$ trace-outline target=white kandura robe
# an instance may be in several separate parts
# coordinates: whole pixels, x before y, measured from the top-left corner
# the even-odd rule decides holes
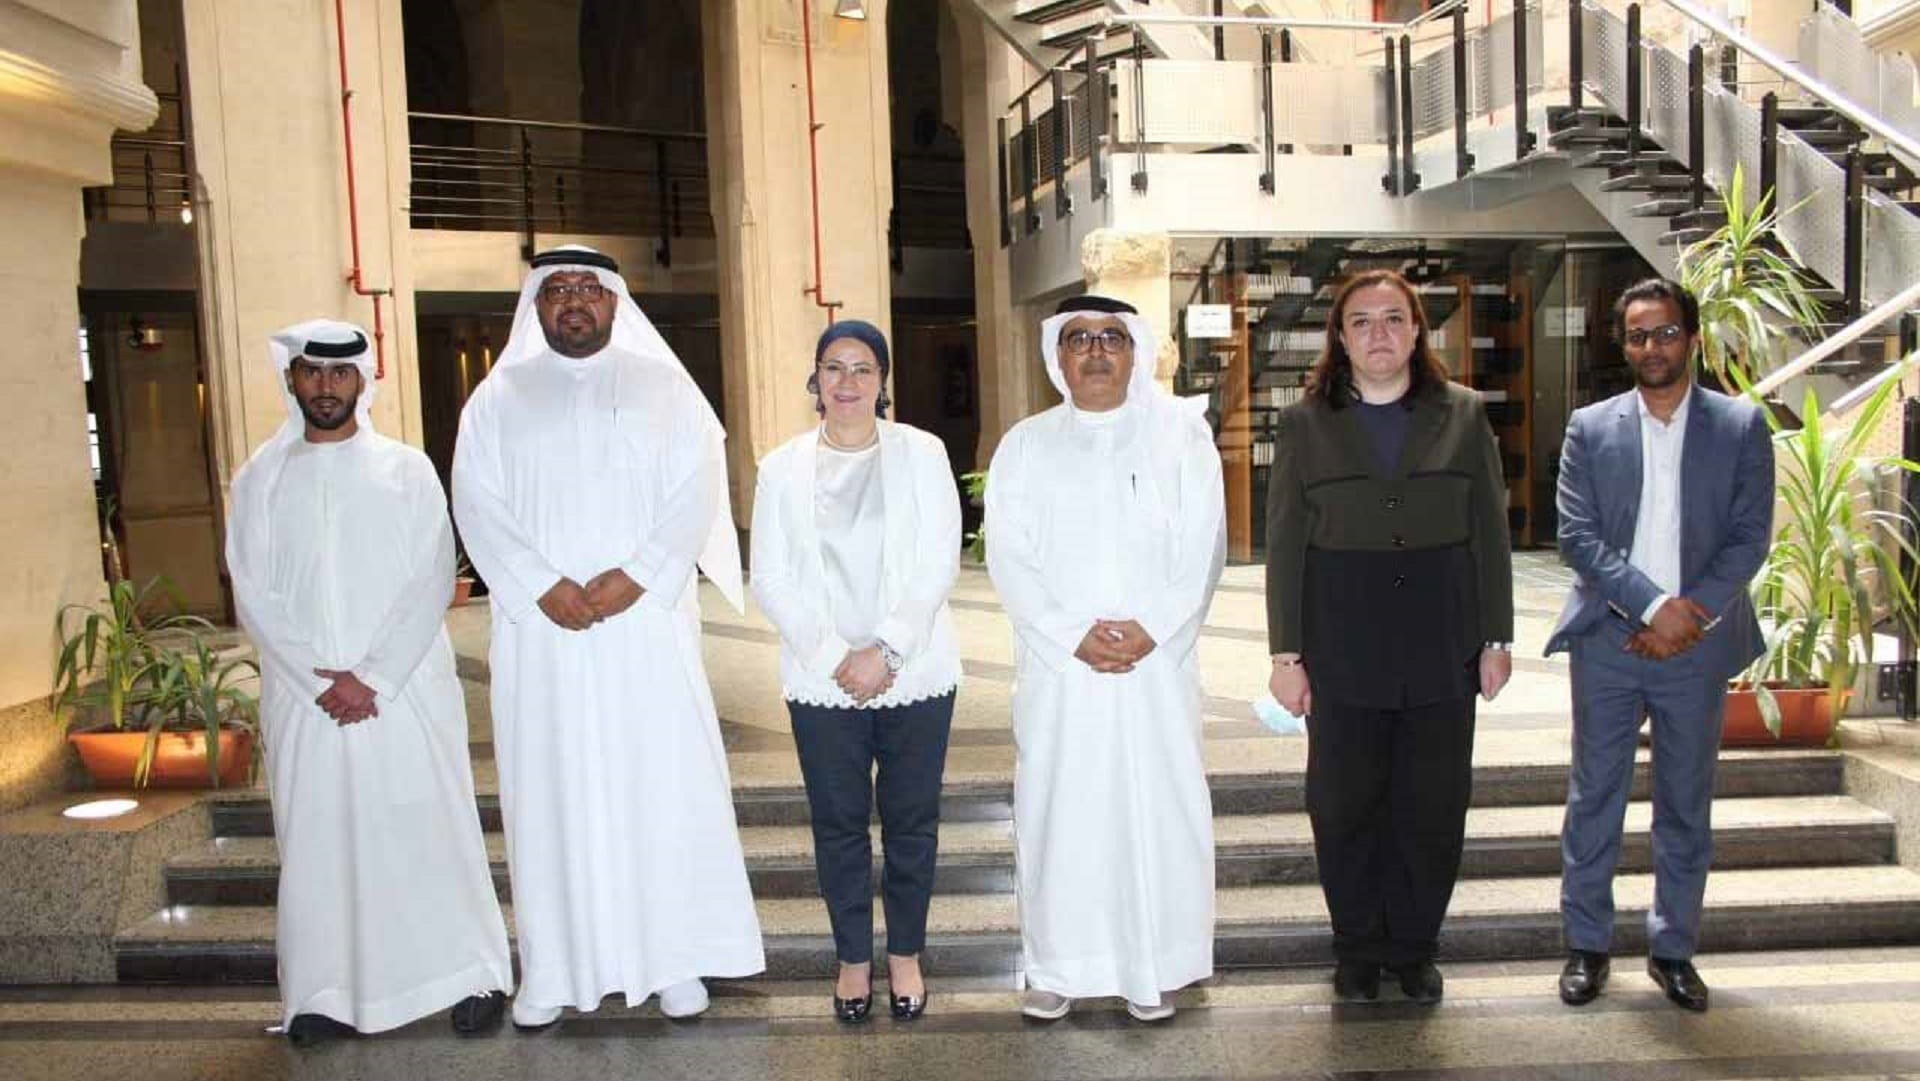
[[[691,380],[662,368],[617,363],[611,349],[581,361],[546,352],[494,370],[478,387],[463,412],[453,471],[455,513],[469,553],[489,586],[493,615],[491,659],[494,732],[522,971],[521,999],[533,1007],[593,1007],[616,990],[635,1006],[651,993],[698,976],[745,977],[765,968],[759,928],[736,828],[727,763],[701,655],[695,566],[726,485],[723,440]],[[581,584],[617,566],[647,590],[633,607],[584,631],[567,631],[546,618],[536,602],[562,575]]]
[[[1122,996],[1142,1004],[1212,973],[1214,868],[1211,804],[1202,755],[1201,692],[1194,648],[1225,553],[1220,462],[1203,419],[1167,399],[1103,414],[1081,414],[1065,403],[1014,426],[994,454],[986,496],[988,569],[1015,631],[1017,670],[1012,712],[1017,751],[1014,803],[1017,884],[1027,984],[1069,997]],[[1099,674],[1072,655],[1098,618],[1137,620],[1159,645],[1128,674]]]
[[[249,464],[236,478],[228,557],[240,620],[256,644],[262,666],[262,726],[281,865],[276,940],[284,1020],[305,1012],[323,1014],[369,1033],[395,1028],[477,993],[513,988],[506,932],[494,889],[475,803],[464,701],[443,621],[454,578],[454,547],[443,491],[430,461],[418,451],[365,429],[334,445],[294,442]],[[315,667],[351,671],[376,691],[379,716],[341,727],[313,702],[328,684],[312,672]]]

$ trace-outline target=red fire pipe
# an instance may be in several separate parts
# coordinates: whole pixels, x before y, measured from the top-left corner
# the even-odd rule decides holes
[[[814,272],[812,285],[803,289],[803,294],[812,295],[817,306],[826,309],[829,326],[835,321],[835,311],[844,303],[825,300],[822,265],[821,220],[819,205],[819,180],[817,134],[822,125],[817,122],[812,60],[810,0],[801,0],[800,9],[802,18],[804,63],[806,79],[810,172],[812,247]]]
[[[346,278],[355,294],[373,299],[373,332],[376,354],[376,380],[385,378],[382,298],[391,294],[391,289],[372,289],[364,286],[361,259],[350,103],[354,94],[348,84],[347,43],[345,29],[344,0],[335,0],[346,181],[352,263]]]

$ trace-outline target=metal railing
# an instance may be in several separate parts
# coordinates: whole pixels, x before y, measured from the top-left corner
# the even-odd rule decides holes
[[[517,232],[525,254],[533,253],[539,233],[602,234],[657,237],[656,260],[670,266],[674,238],[714,235],[708,200],[706,135],[699,133],[658,131],[616,126],[410,111],[412,175],[408,207],[414,228]]]
[[[110,142],[110,159],[113,178],[112,185],[82,189],[83,207],[86,220],[187,224],[192,220],[194,194],[192,147],[184,114],[185,102],[180,92],[155,91],[162,108],[161,122],[141,133],[116,132]],[[173,115],[173,123],[165,124],[169,110]]]
[[[1258,186],[1274,195],[1277,158],[1300,151],[1351,154],[1358,145],[1384,146],[1390,158],[1383,184],[1396,195],[1417,190],[1420,180],[1412,165],[1415,140],[1451,129],[1462,174],[1473,167],[1466,134],[1470,119],[1513,106],[1522,120],[1516,142],[1519,157],[1531,152],[1539,139],[1525,124],[1530,96],[1541,87],[1540,25],[1536,0],[1521,0],[1515,14],[1469,29],[1465,0],[1450,0],[1405,23],[1298,17],[1110,13],[1104,20],[1106,30],[1166,24],[1253,29],[1260,37],[1260,61],[1197,61],[1150,59],[1138,34],[1127,53],[1102,55],[1104,29],[1089,35],[1068,61],[1045,73],[1013,99],[1000,119],[1001,242],[1004,247],[1045,227],[1041,195],[1051,190],[1054,219],[1076,211],[1066,178],[1084,161],[1092,200],[1106,198],[1111,161],[1133,155],[1129,186],[1146,192],[1150,149],[1174,146],[1263,155]],[[1381,34],[1383,64],[1324,64],[1308,61],[1294,33],[1306,30]],[[1187,94],[1198,77],[1209,80],[1206,109],[1195,109]],[[1437,37],[1423,36],[1445,16],[1447,31]],[[1440,47],[1414,58],[1415,40]]]

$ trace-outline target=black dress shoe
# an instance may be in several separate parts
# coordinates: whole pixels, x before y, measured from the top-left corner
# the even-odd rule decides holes
[[[836,995],[833,999],[834,1013],[839,1022],[850,1024],[862,1023],[869,1019],[872,1001],[870,993],[866,995],[850,998],[842,998]]]
[[[896,995],[889,992],[891,1016],[897,1021],[911,1021],[920,1018],[925,1012],[927,1001],[925,994],[917,995]]]
[[[1690,961],[1648,957],[1648,973],[1662,989],[1668,999],[1683,1008],[1697,1012],[1705,1012],[1709,1006],[1709,988]]]
[[[358,1035],[357,1029],[323,1014],[298,1014],[291,1019],[285,1029],[285,1034],[294,1047],[307,1048],[330,1039],[353,1037]]]
[[[451,1012],[451,1024],[455,1033],[462,1036],[474,1036],[492,1033],[500,1028],[505,1017],[507,998],[504,991],[496,990],[491,992],[470,996],[455,1004]]]
[[[1346,1001],[1374,1001],[1378,998],[1380,986],[1380,967],[1376,963],[1356,961],[1340,961],[1336,967],[1333,980],[1336,997]]]
[[[1420,1004],[1433,1004],[1440,1001],[1444,992],[1444,979],[1436,965],[1431,960],[1394,968],[1402,992],[1408,998]]]
[[[1589,1003],[1599,996],[1608,978],[1610,971],[1609,955],[1601,952],[1574,949],[1569,951],[1568,959],[1559,978],[1558,987],[1561,1000],[1568,1005],[1579,1006]]]

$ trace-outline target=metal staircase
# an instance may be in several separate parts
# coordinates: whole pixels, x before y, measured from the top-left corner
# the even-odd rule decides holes
[[[1108,15],[1131,15],[1145,8],[1128,0],[964,0],[1041,73],[1083,61],[1083,45],[1091,35],[1102,35],[1098,57],[1108,59],[1132,52],[1136,38],[1148,56],[1182,60],[1213,60],[1214,52],[1206,37],[1193,26],[1158,24],[1108,31]],[[1195,0],[1163,1],[1152,9],[1157,12],[1167,8],[1193,15],[1202,5]]]

